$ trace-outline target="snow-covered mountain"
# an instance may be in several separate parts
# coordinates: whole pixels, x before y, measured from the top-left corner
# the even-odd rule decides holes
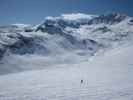
[[[40,24],[36,25],[14,24],[6,26],[0,26],[0,74],[6,74],[4,73],[23,71],[23,70],[40,69],[44,68],[47,66],[53,66],[56,64],[78,63],[80,61],[87,61],[90,57],[98,54],[112,48],[127,44],[132,44],[133,42],[133,18],[123,14],[115,13],[114,13],[103,15],[97,16],[99,15],[90,15],[78,13],[79,14],[65,14],[58,17],[46,17],[44,21]]]
[[[46,17],[44,21],[40,24],[36,25],[14,24],[5,26],[0,26],[0,100],[132,100],[133,96],[133,64],[132,60],[133,54],[133,18],[123,14],[115,13],[100,15],[90,15],[78,13],[79,14],[64,14],[58,17]]]

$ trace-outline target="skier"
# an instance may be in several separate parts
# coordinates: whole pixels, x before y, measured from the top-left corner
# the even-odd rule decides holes
[[[81,80],[80,82],[82,85],[83,81],[83,80]]]

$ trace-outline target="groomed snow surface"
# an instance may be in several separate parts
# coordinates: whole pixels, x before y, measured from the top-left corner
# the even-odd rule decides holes
[[[48,67],[47,69],[35,71],[29,71],[13,74],[5,75],[1,75],[0,78],[0,100],[133,100],[133,77],[132,79],[133,71],[133,65],[132,58],[133,54],[132,52],[133,48],[133,44],[129,46],[125,46],[108,51],[108,52],[103,55],[95,56],[88,60],[88,61],[77,64],[63,64],[59,66],[55,66],[54,68]],[[83,83],[79,82],[83,79]]]

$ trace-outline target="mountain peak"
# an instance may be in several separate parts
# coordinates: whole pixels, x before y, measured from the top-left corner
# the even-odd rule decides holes
[[[124,14],[113,12],[114,13],[109,13],[101,15],[97,17],[96,17],[89,21],[89,24],[98,24],[102,23],[109,24],[115,24],[120,22],[126,19],[128,16]]]

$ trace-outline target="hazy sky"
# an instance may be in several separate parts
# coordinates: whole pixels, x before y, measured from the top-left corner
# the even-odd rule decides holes
[[[4,24],[19,23],[24,23],[37,24],[41,22],[46,16],[56,16],[60,15],[64,13],[76,13],[81,12],[79,13],[96,14],[101,14],[111,12],[120,12],[128,14],[128,15],[133,16],[133,0],[0,0],[0,25]]]

